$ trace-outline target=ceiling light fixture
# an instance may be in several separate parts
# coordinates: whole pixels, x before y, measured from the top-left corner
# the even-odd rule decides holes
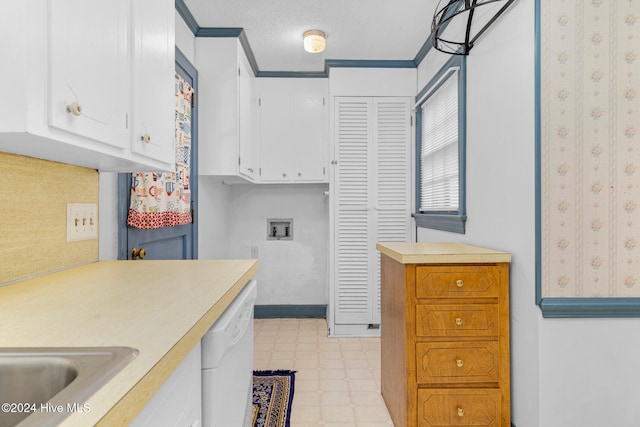
[[[325,44],[326,35],[323,31],[317,30],[309,30],[303,33],[304,48],[307,52],[314,53],[319,53],[325,50]]]

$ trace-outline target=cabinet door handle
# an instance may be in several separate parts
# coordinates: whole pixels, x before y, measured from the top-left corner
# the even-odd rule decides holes
[[[463,323],[463,319],[461,317],[457,317],[456,319],[455,317],[455,323],[457,326],[461,326]]]
[[[457,410],[457,414],[459,417],[463,417],[465,413],[463,408],[458,407]]]
[[[145,143],[150,143],[151,139],[150,135],[148,134],[143,134],[141,137],[141,141],[143,141]]]
[[[463,280],[460,280],[460,279],[456,281],[456,285],[458,288],[462,288],[464,284]]]
[[[67,111],[71,114],[75,116],[80,116],[81,114],[82,109],[79,103],[78,102],[74,102],[68,105],[67,106]]]
[[[462,368],[464,364],[462,359],[457,359],[456,362],[456,364],[458,368]]]

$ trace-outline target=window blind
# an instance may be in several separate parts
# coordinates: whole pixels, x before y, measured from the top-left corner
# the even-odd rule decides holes
[[[458,71],[449,76],[442,84],[422,105],[421,151],[420,186],[420,212],[457,212],[459,208],[459,180],[458,141],[459,137],[458,124]]]

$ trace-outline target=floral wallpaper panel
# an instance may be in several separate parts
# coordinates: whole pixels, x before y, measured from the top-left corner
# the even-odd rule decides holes
[[[638,132],[640,119],[640,0],[541,0],[541,36],[540,55],[541,83],[541,187],[542,297],[639,297],[640,292],[640,144]]]

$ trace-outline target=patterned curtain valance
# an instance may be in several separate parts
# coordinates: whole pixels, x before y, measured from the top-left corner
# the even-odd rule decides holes
[[[151,229],[192,223],[191,206],[191,194],[189,186],[190,172],[191,140],[191,110],[193,89],[183,78],[176,74],[176,106],[175,123],[176,157],[175,172],[168,172],[136,173],[132,174],[131,193],[131,200],[127,224],[133,227],[144,229]]]

